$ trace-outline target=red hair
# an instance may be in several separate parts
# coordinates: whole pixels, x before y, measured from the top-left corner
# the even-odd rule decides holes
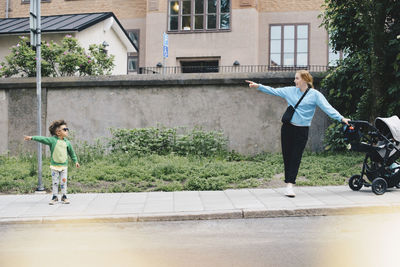
[[[303,80],[312,88],[314,88],[313,82],[313,78],[311,74],[306,70],[300,70],[295,73],[299,73],[302,80]]]

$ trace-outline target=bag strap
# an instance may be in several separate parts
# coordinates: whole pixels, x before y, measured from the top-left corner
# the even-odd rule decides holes
[[[294,108],[295,110],[308,92],[310,88],[307,88],[307,89],[303,94],[302,96],[298,101]]]

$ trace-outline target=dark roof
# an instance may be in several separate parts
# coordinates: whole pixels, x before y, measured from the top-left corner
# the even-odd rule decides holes
[[[105,12],[103,13],[96,13],[74,14],[59,15],[47,16],[41,16],[41,29],[42,33],[61,32],[72,32],[81,31],[93,25],[110,17],[114,17],[115,21],[117,22],[128,38],[137,51],[138,49],[129,37],[125,30],[117,19],[112,12]],[[29,16],[24,18],[12,18],[0,19],[0,35],[19,34],[23,34],[30,33]]]

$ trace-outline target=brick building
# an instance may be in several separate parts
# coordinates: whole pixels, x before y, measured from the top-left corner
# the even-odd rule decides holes
[[[139,52],[128,54],[128,72],[134,73],[139,67],[155,67],[163,63],[167,66],[191,66],[212,65],[220,66],[249,65],[292,66],[319,65],[325,66],[338,55],[329,52],[328,45],[328,35],[324,28],[320,27],[321,21],[318,17],[322,10],[323,0],[42,0],[41,11],[43,16],[48,15],[87,13],[96,12],[113,12],[139,48]],[[0,3],[0,18],[26,17],[29,13],[29,0],[5,0]],[[169,41],[169,49],[168,58],[163,62],[163,32],[168,33]]]

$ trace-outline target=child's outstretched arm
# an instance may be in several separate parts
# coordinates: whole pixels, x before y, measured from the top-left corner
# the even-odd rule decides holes
[[[24,140],[27,141],[31,140],[36,141],[42,143],[46,145],[51,145],[51,139],[50,137],[38,136],[24,136]]]

